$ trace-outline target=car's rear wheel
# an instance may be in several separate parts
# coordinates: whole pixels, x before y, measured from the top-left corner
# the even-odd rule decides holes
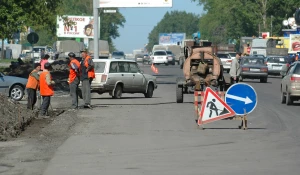
[[[23,97],[24,95],[24,90],[21,86],[17,85],[15,85],[11,88],[10,93],[11,94],[9,94],[12,99],[16,101],[20,101]]]
[[[286,95],[285,97],[284,92],[281,92],[281,102],[282,104],[286,103]]]
[[[146,94],[145,92],[144,95],[147,99],[148,98],[152,98],[154,90],[154,88],[153,84],[149,84],[148,87]]]
[[[166,63],[165,62],[165,66],[168,66],[170,64]]]
[[[292,105],[293,103],[293,102],[289,93],[287,91],[286,96],[286,105]]]
[[[115,89],[112,97],[115,99],[120,99],[122,97],[122,93],[123,89],[121,85],[119,84],[118,84]]]

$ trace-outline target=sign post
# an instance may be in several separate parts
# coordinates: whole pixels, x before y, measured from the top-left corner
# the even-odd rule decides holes
[[[225,95],[225,102],[234,110],[237,115],[242,115],[252,113],[255,108],[257,104],[257,97],[256,92],[253,87],[245,83],[237,83],[233,85],[227,90],[227,91]]]
[[[234,110],[237,115],[244,116],[242,117],[242,121],[241,128],[242,126],[244,130],[245,129],[247,128],[247,115],[252,112],[256,108],[257,102],[257,96],[256,92],[253,87],[245,83],[239,83],[232,85],[227,91],[225,95],[225,102]]]

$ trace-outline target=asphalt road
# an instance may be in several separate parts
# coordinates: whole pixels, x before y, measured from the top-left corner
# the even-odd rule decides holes
[[[224,174],[238,175],[243,174],[256,175],[280,175],[284,174],[293,175],[299,175],[300,169],[300,107],[299,102],[292,106],[280,105],[280,77],[270,77],[267,83],[261,83],[257,80],[244,81],[254,87],[258,96],[258,104],[255,110],[248,117],[248,130],[238,130],[239,121],[226,120],[218,121],[205,125],[205,130],[199,130],[195,122],[193,100],[193,95],[184,95],[184,103],[177,105],[175,95],[175,81],[178,76],[182,76],[182,70],[177,66],[158,66],[159,71],[158,77],[158,88],[151,99],[146,99],[142,94],[124,94],[122,99],[116,101],[107,95],[93,94],[92,104],[96,107],[92,110],[79,110],[78,115],[79,120],[74,125],[68,136],[63,140],[51,154],[50,158],[44,161],[41,172],[45,175],[83,175],[91,175],[98,174],[113,175],[120,174],[127,175],[155,174],[164,175],[203,174],[207,175]],[[146,73],[151,73],[150,66],[141,66]],[[22,168],[34,168],[34,164],[28,164]],[[60,102],[56,100],[56,106]]]

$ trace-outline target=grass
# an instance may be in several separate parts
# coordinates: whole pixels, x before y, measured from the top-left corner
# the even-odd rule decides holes
[[[0,63],[11,63],[11,61],[17,61],[13,59],[0,59]]]

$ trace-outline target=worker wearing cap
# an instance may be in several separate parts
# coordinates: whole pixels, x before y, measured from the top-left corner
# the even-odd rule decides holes
[[[92,109],[91,102],[91,90],[90,92],[91,87],[91,83],[92,81],[95,77],[94,64],[91,57],[88,55],[87,50],[82,50],[84,51],[81,51],[82,56],[82,60],[80,64],[81,68],[81,73],[82,89],[82,93],[83,99],[85,104],[84,105],[85,108],[89,108]]]
[[[39,72],[41,68],[40,64],[38,63],[36,63],[34,67],[36,68],[29,74],[28,80],[26,85],[28,96],[27,109],[29,109],[33,110],[35,104],[37,100],[37,97],[36,92],[39,86]]]
[[[43,100],[41,108],[41,112],[40,113],[41,117],[45,118],[49,118],[45,116],[48,116],[48,109],[50,105],[51,96],[55,95],[54,94],[53,86],[55,83],[52,79],[50,72],[52,69],[52,67],[50,63],[45,63],[43,72],[40,75],[40,95],[41,95]]]
[[[75,54],[72,52],[71,51],[68,55],[69,63],[68,65],[70,70],[69,73],[69,77],[68,81],[70,88],[70,93],[72,100],[72,104],[71,109],[78,109],[78,91],[77,91],[79,83],[80,83],[80,65],[79,61],[75,58]]]

